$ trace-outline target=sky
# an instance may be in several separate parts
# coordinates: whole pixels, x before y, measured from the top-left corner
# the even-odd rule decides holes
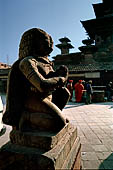
[[[74,48],[70,50],[70,53],[78,52],[79,51],[78,47],[82,45],[82,40],[87,38],[87,34],[80,21],[90,20],[95,18],[95,15],[92,4],[102,3],[102,0],[0,0],[0,19],[1,23],[0,30],[0,62],[2,62],[8,64],[13,64],[18,58],[18,52],[20,40],[23,33],[28,30],[32,28],[40,28],[42,29],[51,35],[54,42],[54,47],[53,51],[50,55],[50,60],[52,60],[52,57],[62,53],[61,52],[55,45],[60,43],[59,39],[65,37],[69,38],[71,40],[71,44],[75,47]]]

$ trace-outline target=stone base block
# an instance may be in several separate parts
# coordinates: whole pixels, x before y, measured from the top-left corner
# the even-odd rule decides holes
[[[63,169],[61,170],[68,169],[73,169],[75,170],[74,167],[77,167],[77,170],[80,169],[80,150],[81,146],[79,137],[77,137],[77,133],[73,133],[76,131],[76,127],[73,127],[72,125],[71,130],[69,127],[69,129],[61,139],[53,148],[48,151],[34,147],[20,146],[22,145],[13,144],[10,142],[9,142],[1,148],[0,153],[0,170],[48,170],[54,170]]]
[[[30,147],[34,147],[46,150],[47,151],[51,149],[57,145],[57,144],[65,134],[66,133],[69,131],[72,133],[75,133],[75,138],[77,135],[77,129],[73,129],[72,125],[69,123],[67,123],[65,127],[59,132],[58,133],[52,132],[43,132],[39,131],[25,132],[21,132],[16,130],[12,130],[10,133],[10,137],[11,143],[17,144],[18,145]]]
[[[96,102],[98,103],[99,102],[104,102],[104,98],[105,92],[102,90],[96,90],[93,92],[92,101],[93,102],[97,103]]]

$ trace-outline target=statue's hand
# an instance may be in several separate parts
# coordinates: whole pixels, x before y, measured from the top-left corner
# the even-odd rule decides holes
[[[57,71],[56,71],[58,75],[58,76],[65,77],[67,80],[68,74],[68,70],[67,66],[61,65]]]
[[[64,77],[59,77],[59,79],[58,84],[57,82],[58,87],[63,87],[66,81],[66,78]]]

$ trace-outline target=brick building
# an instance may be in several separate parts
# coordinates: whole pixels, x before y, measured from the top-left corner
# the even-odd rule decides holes
[[[7,81],[9,71],[11,67],[11,66],[0,62],[0,93],[6,93]]]

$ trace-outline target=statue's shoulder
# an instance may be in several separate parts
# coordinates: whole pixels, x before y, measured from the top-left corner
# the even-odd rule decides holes
[[[19,68],[24,67],[22,66],[26,67],[24,66],[29,67],[31,65],[36,66],[37,65],[37,61],[33,56],[30,56],[26,57],[22,59],[21,60],[19,64]]]

